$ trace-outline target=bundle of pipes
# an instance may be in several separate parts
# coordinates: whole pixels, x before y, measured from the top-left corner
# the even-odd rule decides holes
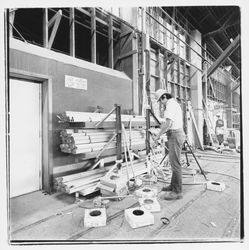
[[[112,149],[116,148],[116,141],[115,137],[111,142],[109,142],[115,134],[114,130],[84,129],[79,129],[75,130],[71,129],[62,130],[60,134],[61,140],[60,148],[62,152],[76,154],[94,152],[96,151],[96,153],[105,147],[105,149]],[[133,129],[130,131],[127,130],[127,135],[129,139],[130,148],[135,149],[139,146],[143,146],[145,149],[145,130],[139,129]]]

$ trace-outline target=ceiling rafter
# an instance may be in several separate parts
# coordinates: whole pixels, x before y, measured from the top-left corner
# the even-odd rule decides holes
[[[222,25],[221,26],[220,22],[217,17],[212,8],[208,7],[207,8],[211,15],[214,19],[214,22],[215,20],[217,24],[221,27]],[[230,45],[230,38],[225,30],[223,30],[223,33],[227,40]]]
[[[204,39],[209,36],[213,36],[218,33],[223,32],[227,32],[225,31],[229,26],[231,21],[235,14],[234,11],[221,26],[217,29],[213,31],[211,31],[203,35],[203,37]],[[225,14],[220,20],[228,14],[230,14],[230,10],[229,13]]]

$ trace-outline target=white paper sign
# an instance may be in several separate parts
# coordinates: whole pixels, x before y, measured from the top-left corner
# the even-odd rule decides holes
[[[73,76],[65,75],[65,87],[78,89],[87,90],[87,79],[75,77]]]

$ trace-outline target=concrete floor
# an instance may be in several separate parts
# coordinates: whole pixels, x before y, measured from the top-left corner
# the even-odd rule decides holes
[[[198,174],[195,179],[195,183],[193,186],[193,178],[184,178],[183,195],[183,199],[174,201],[166,201],[160,198],[164,192],[159,192],[158,199],[161,206],[161,212],[153,213],[155,221],[154,225],[132,229],[124,217],[124,209],[138,206],[137,199],[133,197],[126,198],[121,201],[112,201],[107,204],[107,226],[96,228],[88,228],[84,227],[84,209],[93,207],[91,198],[75,204],[74,196],[63,194],[46,195],[41,192],[37,192],[11,199],[10,204],[10,243],[20,243],[29,241],[38,242],[44,241],[91,242],[173,242],[199,242],[240,241],[240,228],[241,224],[240,217],[240,155],[237,153],[227,153],[219,154],[212,151],[197,151],[196,155],[201,166],[206,173],[209,180],[221,182],[225,183],[226,189],[222,192],[211,191],[206,189],[205,180],[202,175]],[[193,158],[190,157],[191,168],[199,169]],[[167,217],[170,221],[169,225],[162,224],[161,217]],[[158,183],[152,186],[160,190],[164,183]]]

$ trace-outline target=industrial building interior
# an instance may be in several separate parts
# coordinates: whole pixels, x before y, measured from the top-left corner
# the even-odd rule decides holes
[[[242,242],[244,237],[243,216],[243,186],[241,104],[241,6],[188,6],[102,7],[22,8],[5,9],[5,23],[7,54],[6,58],[8,103],[7,110],[9,115],[8,124],[8,243],[14,245],[44,243],[157,243],[180,242]],[[183,199],[168,201],[163,199],[162,187],[170,183],[172,174],[166,135],[153,149],[151,131],[159,132],[161,123],[165,122],[163,106],[157,101],[156,94],[159,89],[163,89],[175,98],[183,111],[183,129],[186,136],[181,155]]]

